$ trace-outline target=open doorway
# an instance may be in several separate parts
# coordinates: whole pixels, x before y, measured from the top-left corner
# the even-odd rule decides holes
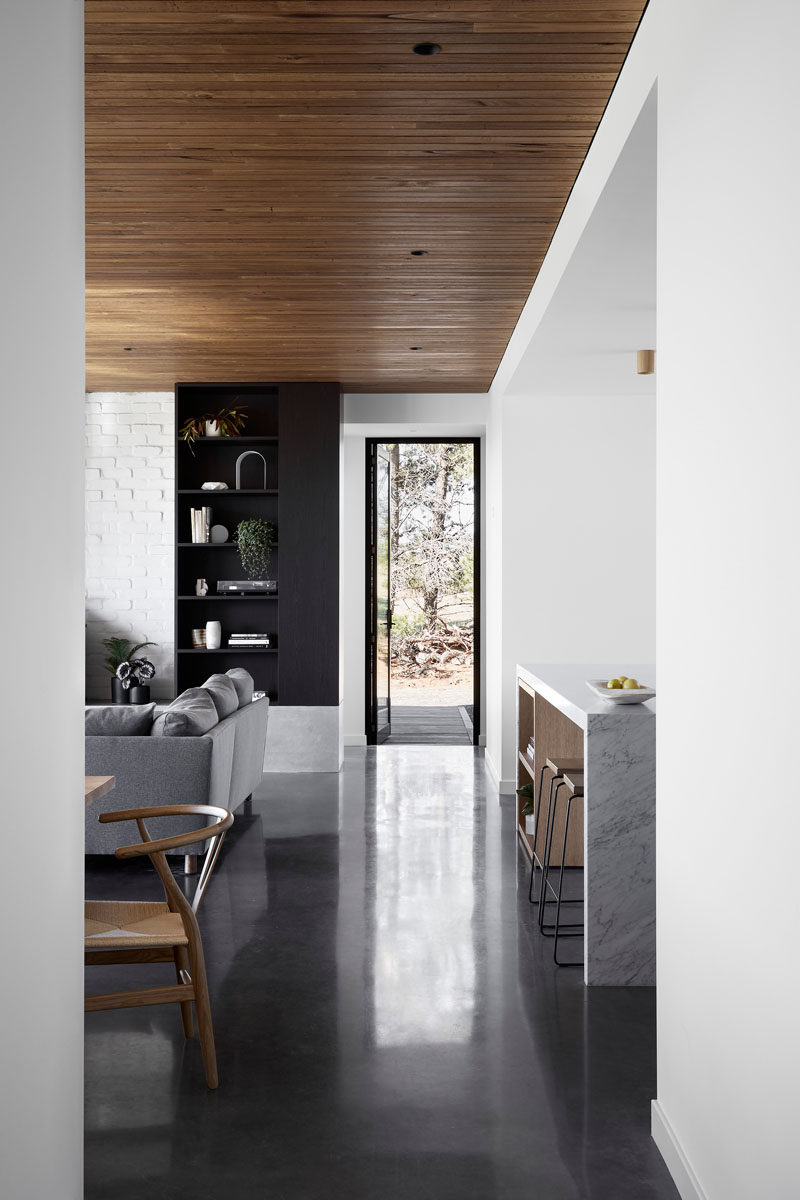
[[[366,730],[368,743],[478,744],[480,725],[480,634],[479,439],[399,439],[391,440],[367,439],[366,651]]]

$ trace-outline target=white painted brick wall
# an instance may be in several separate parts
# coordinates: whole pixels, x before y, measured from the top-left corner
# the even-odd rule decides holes
[[[136,393],[88,393],[86,403],[86,631],[87,650],[86,695],[92,699],[110,696],[110,677],[103,667],[103,639],[112,635],[125,636],[135,641],[151,640],[159,644],[145,652],[158,670],[150,689],[155,700],[173,695],[174,490],[174,397],[172,393]]]

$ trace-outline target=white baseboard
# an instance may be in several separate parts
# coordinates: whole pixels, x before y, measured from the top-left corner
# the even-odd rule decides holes
[[[651,1133],[677,1188],[682,1200],[708,1200],[707,1195],[696,1176],[661,1105],[657,1100],[653,1100],[651,1106]]]
[[[516,788],[516,784],[515,780],[504,780],[500,778],[496,767],[488,751],[484,756],[485,768],[495,789],[502,795],[514,794]]]
[[[480,734],[478,741],[478,745],[485,748],[486,744],[486,735]]]
[[[353,746],[367,746],[366,734],[344,734],[344,747]]]

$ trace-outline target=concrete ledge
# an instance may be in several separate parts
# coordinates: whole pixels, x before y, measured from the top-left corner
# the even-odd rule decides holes
[[[289,772],[337,772],[341,769],[343,758],[343,706],[283,706],[275,704],[270,706],[264,764],[264,773]]]

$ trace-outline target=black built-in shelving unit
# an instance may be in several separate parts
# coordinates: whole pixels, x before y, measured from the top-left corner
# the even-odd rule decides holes
[[[268,693],[272,701],[290,705],[330,705],[339,704],[339,529],[341,397],[338,383],[217,384],[176,384],[175,561],[175,693],[201,684],[212,673],[243,665],[253,675],[256,688]],[[263,516],[276,527],[276,542],[267,576],[277,581],[277,593],[268,595],[216,595],[217,579],[245,579],[236,543],[191,543],[191,508],[211,507],[214,523],[226,526],[232,539],[239,520]],[[191,450],[177,435],[186,418],[236,403],[247,407],[245,436],[196,439]],[[220,650],[193,650],[191,632],[214,619],[223,625]],[[267,632],[278,639],[271,649],[229,648],[227,643],[230,633]],[[263,455],[267,465],[266,489],[261,461],[252,456],[243,463],[240,491],[235,489],[235,465],[240,453],[251,448]],[[204,598],[195,596],[196,578],[206,578],[210,590]],[[204,491],[200,485],[210,480],[227,483],[226,491]]]

